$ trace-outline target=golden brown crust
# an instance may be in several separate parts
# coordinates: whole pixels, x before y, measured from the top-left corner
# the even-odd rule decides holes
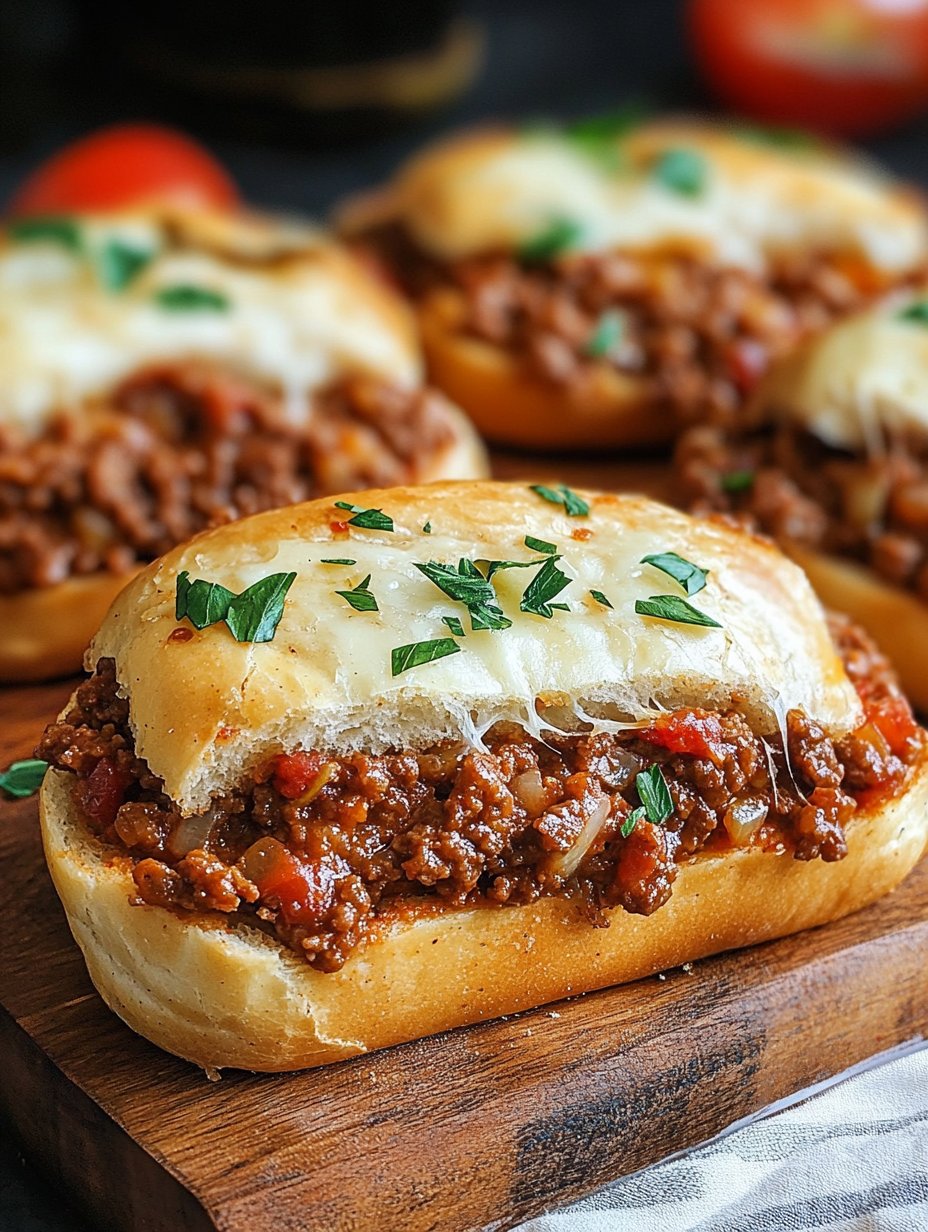
[[[745,946],[824,923],[867,905],[896,886],[919,860],[928,838],[928,757],[926,753],[910,771],[903,793],[858,815],[848,830],[849,856],[831,864],[748,850],[703,857],[681,867],[670,902],[649,918],[613,911],[609,929],[590,928],[567,901],[550,897],[524,907],[476,907],[400,923],[373,939],[337,973],[323,975],[249,925],[235,925],[217,914],[196,916],[129,904],[134,885],[124,865],[108,859],[74,814],[67,775],[51,771],[42,790],[41,813],[46,856],[72,930],[85,955],[91,976],[104,999],[129,1025],[155,1043],[202,1066],[276,1071],[314,1066],[414,1038],[640,977],[724,950]]]
[[[469,414],[479,430],[498,443],[528,448],[565,450],[576,449],[653,446],[666,444],[673,436],[672,416],[654,407],[647,380],[621,372],[605,361],[598,363],[582,386],[559,386],[532,376],[509,350],[464,334],[460,326],[466,309],[462,295],[448,288],[432,292],[419,306],[419,320],[426,359],[432,381]]]
[[[855,562],[786,544],[784,549],[802,567],[824,605],[846,614],[870,634],[893,664],[903,689],[916,710],[928,713],[928,605],[915,594],[882,580],[871,570]]]
[[[25,591],[12,595],[0,595],[0,682],[33,682],[73,674],[79,670],[84,653],[113,600],[134,574],[100,573],[67,580],[50,587]]]

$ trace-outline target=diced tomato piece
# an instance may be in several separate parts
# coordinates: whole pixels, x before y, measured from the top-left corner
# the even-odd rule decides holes
[[[723,764],[728,751],[720,721],[716,714],[699,710],[681,710],[660,717],[654,725],[637,733],[640,738],[675,753],[710,759],[716,764]]]
[[[885,739],[891,751],[898,757],[905,757],[911,752],[912,744],[918,737],[919,729],[908,703],[903,696],[890,694],[880,698],[865,700],[865,711],[869,720]]]
[[[274,760],[273,779],[274,786],[286,799],[296,799],[306,791],[322,770],[326,759],[315,751],[307,752],[298,751],[290,754],[281,754]]]
[[[278,910],[287,924],[311,927],[323,917],[330,904],[331,896],[331,883],[317,869],[305,864],[276,838],[266,837],[253,844],[242,858],[241,865],[246,876],[257,886],[261,898]]]
[[[131,781],[131,776],[128,771],[120,767],[113,758],[105,757],[99,760],[86,778],[80,781],[79,798],[81,809],[101,832],[113,824],[117,813],[124,800],[126,791]]]

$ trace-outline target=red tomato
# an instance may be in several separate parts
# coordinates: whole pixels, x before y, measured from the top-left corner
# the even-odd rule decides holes
[[[87,816],[102,833],[113,823],[132,777],[117,765],[114,759],[103,756],[85,779],[79,781],[79,795],[81,808]]]
[[[661,716],[652,727],[642,730],[638,733],[641,739],[674,752],[711,760],[716,764],[723,764],[728,750],[718,716],[714,713],[697,710],[690,711],[684,710]]]
[[[834,135],[870,134],[914,114],[928,99],[928,0],[690,0],[688,18],[696,57],[711,86],[727,104],[766,123],[806,127]]]
[[[318,923],[331,903],[331,877],[327,877],[324,864],[317,868],[305,864],[276,839],[270,836],[259,840],[246,851],[241,863],[246,876],[257,886],[261,898],[277,908],[285,922],[292,926],[302,925],[309,928]]]
[[[912,751],[912,742],[918,738],[919,729],[907,701],[900,695],[891,695],[869,701],[864,698],[864,707],[868,719],[884,738],[891,751],[898,756],[904,756]]]
[[[302,795],[319,775],[326,760],[316,751],[305,752],[298,751],[291,754],[281,754],[275,759],[273,771],[273,782],[276,789],[287,799],[296,799]]]
[[[59,151],[29,176],[13,198],[8,212],[16,216],[116,210],[154,202],[193,207],[234,208],[239,199],[234,183],[221,166],[193,140],[177,132],[147,124],[117,125],[88,135]]]

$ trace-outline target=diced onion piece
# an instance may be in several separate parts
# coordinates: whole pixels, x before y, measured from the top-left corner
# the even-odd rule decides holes
[[[547,796],[544,788],[541,774],[539,768],[535,767],[515,777],[510,784],[510,788],[513,794],[526,810],[529,817],[536,817],[543,811],[547,802]]]
[[[319,793],[335,774],[338,768],[336,763],[331,761],[326,763],[310,784],[292,803],[302,805],[310,803]]]
[[[556,856],[550,861],[549,868],[555,875],[566,879],[572,876],[596,840],[609,817],[611,802],[609,797],[601,796],[595,802],[576,841],[569,850]]]
[[[724,825],[734,845],[747,845],[768,815],[768,804],[758,797],[748,797],[733,802],[726,811],[723,818]]]
[[[211,811],[200,815],[183,818],[174,829],[167,844],[171,855],[175,857],[181,857],[194,850],[205,848],[214,819]]]

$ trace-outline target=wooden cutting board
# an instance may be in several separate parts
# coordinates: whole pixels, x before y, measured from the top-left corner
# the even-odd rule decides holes
[[[316,1071],[275,1077],[228,1073],[218,1083],[132,1034],[93,993],[43,864],[34,800],[0,804],[0,1041],[3,1058],[0,1105],[31,1155],[63,1181],[100,1225],[135,1232],[363,1232],[448,1232],[506,1228],[673,1152],[705,1140],[736,1120],[902,1041],[928,1033],[928,861],[885,901],[823,929],[510,1018],[452,1032]],[[46,722],[59,710],[73,685],[0,690],[0,767],[29,754]],[[571,482],[615,483],[615,471],[593,465],[568,475]]]

